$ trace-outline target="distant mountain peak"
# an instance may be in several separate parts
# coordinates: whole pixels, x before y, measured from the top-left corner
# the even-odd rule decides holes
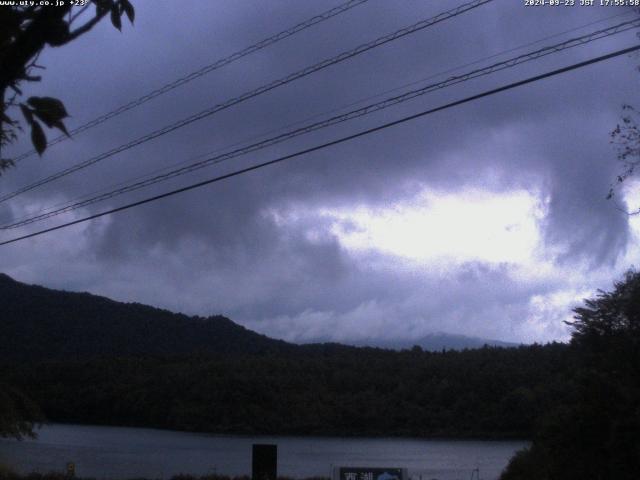
[[[453,350],[459,350],[481,348],[485,345],[501,347],[514,347],[519,345],[514,343],[459,334],[455,334],[443,332],[432,332],[419,337],[406,339],[402,338],[398,339],[393,339],[377,338],[373,337],[350,341],[342,341],[343,344],[359,347],[367,347],[380,348],[394,350],[406,350],[418,346],[424,350],[428,351]],[[315,341],[321,343],[332,341],[327,339],[319,339]]]

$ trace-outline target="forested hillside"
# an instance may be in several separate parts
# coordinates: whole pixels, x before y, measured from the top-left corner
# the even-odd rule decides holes
[[[77,362],[51,362],[0,366],[0,375],[20,388],[41,405],[47,418],[56,421],[119,425],[131,425],[213,432],[357,435],[453,436],[462,437],[529,437],[534,419],[549,405],[565,394],[569,358],[564,344],[505,349],[497,348],[434,353],[417,350],[398,352],[375,349],[355,349],[336,346],[316,346],[286,354],[195,356],[178,359],[146,358],[118,358]]]
[[[49,359],[67,360],[126,355],[184,355],[198,352],[217,353],[243,352],[250,353],[285,350],[291,348],[289,344],[252,332],[222,316],[203,317],[191,317],[136,303],[123,303],[87,293],[76,293],[52,290],[15,281],[4,274],[0,274],[0,297],[2,304],[0,315],[0,360],[31,361]]]
[[[145,426],[210,432],[483,437],[529,437],[536,417],[552,403],[565,395],[571,360],[566,344],[510,348],[488,347],[472,350],[427,352],[418,347],[401,351],[351,347],[335,344],[293,345],[254,333],[223,317],[195,318],[137,304],[124,304],[93,295],[55,291],[22,284],[2,275],[0,285],[4,306],[0,316],[0,335],[3,339],[0,355],[0,378],[40,405],[46,418],[53,421]]]

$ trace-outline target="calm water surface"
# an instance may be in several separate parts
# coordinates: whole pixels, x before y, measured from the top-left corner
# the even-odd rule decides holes
[[[23,473],[34,471],[44,472],[64,470],[66,462],[75,461],[77,475],[99,479],[150,478],[166,478],[181,473],[200,475],[211,473],[234,475],[251,474],[251,447],[253,443],[273,443],[278,445],[278,475],[300,478],[315,476],[329,476],[332,466],[408,467],[410,477],[416,480],[466,480],[470,478],[472,470],[478,468],[481,480],[496,480],[515,451],[527,445],[524,441],[459,441],[437,440],[260,436],[225,436],[146,429],[52,424],[41,428],[37,440],[16,441],[0,439],[0,461]]]

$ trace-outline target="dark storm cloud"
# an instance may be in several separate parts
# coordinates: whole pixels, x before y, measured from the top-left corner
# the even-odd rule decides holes
[[[456,192],[466,187],[488,188],[495,193],[524,188],[548,200],[543,237],[559,262],[588,262],[595,268],[615,260],[629,242],[628,220],[603,199],[617,168],[606,134],[616,123],[621,103],[633,100],[637,85],[632,59],[617,59],[606,64],[539,83],[453,109],[294,161],[116,215],[84,230],[76,261],[81,265],[71,274],[53,260],[28,266],[11,261],[6,266],[42,284],[58,269],[56,285],[85,289],[197,313],[224,313],[250,324],[290,329],[304,312],[342,336],[370,327],[372,334],[383,335],[389,321],[407,322],[403,334],[438,327],[480,332],[517,338],[504,322],[489,326],[502,304],[505,319],[525,315],[531,298],[563,287],[556,280],[531,280],[513,289],[513,270],[479,265],[452,266],[449,274],[404,269],[382,255],[364,258],[346,250],[330,231],[332,223],[317,214],[317,209],[362,205],[383,206],[412,198],[424,188]],[[308,117],[513,47],[623,11],[597,8],[527,9],[520,2],[499,1],[301,80],[107,160],[90,169],[23,196],[0,208],[1,221],[31,209],[83,194]],[[34,93],[61,97],[73,116],[69,124],[80,123],[335,4],[322,2],[141,2],[137,3],[137,24],[120,34],[105,22],[80,42],[45,54],[45,82],[31,87]],[[455,6],[457,2],[372,2],[196,81],[120,118],[52,149],[42,160],[30,158],[2,180],[5,192],[174,121],[390,31]],[[439,92],[350,124],[344,124],[145,191],[85,209],[87,214],[230,170],[236,166],[265,160],[397,118],[632,43],[634,34],[582,48],[510,71]],[[275,212],[285,211],[297,205],[309,216],[279,226]],[[293,331],[293,337],[310,338],[307,331]],[[339,321],[352,322],[341,332]],[[310,232],[325,232],[311,239]]]

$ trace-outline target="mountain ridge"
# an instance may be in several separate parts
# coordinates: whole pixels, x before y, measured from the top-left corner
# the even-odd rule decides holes
[[[96,357],[143,355],[177,356],[196,353],[217,354],[244,353],[262,353],[288,350],[296,346],[249,330],[221,315],[205,317],[191,316],[137,303],[126,303],[85,292],[70,292],[21,283],[4,274],[0,274],[0,294],[3,304],[0,314],[0,337],[5,340],[0,347],[0,360],[78,359]]]
[[[0,297],[4,305],[0,311],[0,335],[5,341],[0,347],[0,361],[53,360],[69,360],[99,357],[153,355],[174,356],[197,354],[236,354],[283,353],[301,349],[311,351],[341,351],[357,348],[377,348],[393,350],[411,349],[415,344],[428,351],[450,349],[479,348],[485,346],[517,346],[505,342],[441,333],[427,335],[415,340],[400,341],[377,339],[340,343],[322,339],[300,345],[272,338],[249,329],[221,315],[205,317],[193,316],[135,302],[122,302],[87,292],[72,292],[19,282],[6,274],[0,272]]]
[[[427,334],[415,339],[395,339],[383,340],[374,338],[361,340],[353,342],[345,342],[346,344],[358,347],[372,347],[396,350],[403,350],[410,349],[416,346],[428,351],[449,350],[457,350],[478,348],[482,348],[486,345],[496,347],[516,347],[521,344],[516,343],[478,337],[459,334],[452,334],[444,332],[435,332]]]

